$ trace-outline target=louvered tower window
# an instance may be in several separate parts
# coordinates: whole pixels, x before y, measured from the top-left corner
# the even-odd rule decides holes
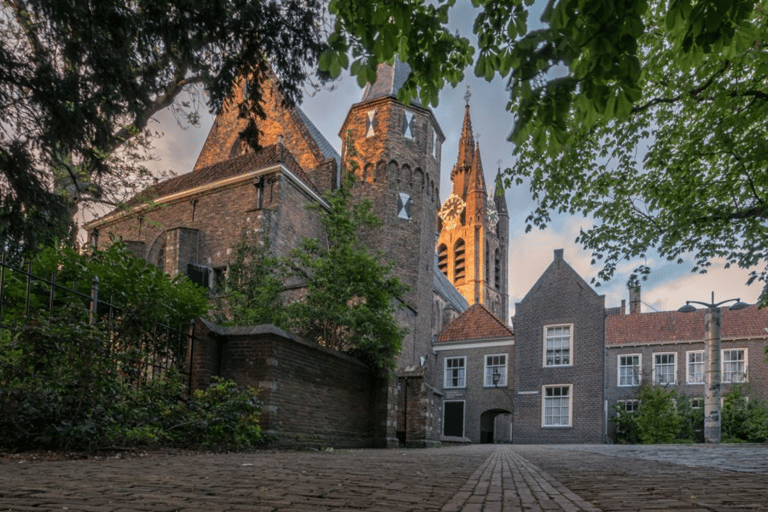
[[[446,244],[441,244],[438,249],[438,266],[440,271],[447,277],[448,275],[448,252]]]
[[[454,280],[456,281],[464,279],[465,275],[465,244],[462,238],[456,242],[454,251],[455,263],[454,269],[455,267]]]
[[[495,251],[495,286],[498,291],[500,289],[501,275],[501,261],[500,252],[498,248]]]

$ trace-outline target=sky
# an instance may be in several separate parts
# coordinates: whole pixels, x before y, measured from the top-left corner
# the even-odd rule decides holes
[[[513,113],[507,111],[506,81],[498,77],[490,83],[475,77],[471,69],[466,72],[465,81],[454,89],[448,86],[441,92],[438,106],[432,109],[446,137],[442,150],[440,194],[442,204],[451,192],[450,172],[456,160],[465,104],[464,96],[469,85],[472,126],[479,144],[487,184],[492,184],[499,166],[503,169],[513,164],[513,145],[506,140],[514,123]],[[620,306],[622,298],[628,302],[626,282],[633,269],[642,264],[652,267],[652,273],[642,285],[642,312],[675,310],[689,300],[709,302],[713,291],[717,302],[735,297],[749,303],[755,303],[761,291],[760,283],[746,286],[750,271],[736,268],[724,269],[722,261],[715,261],[707,274],[691,274],[692,258],[677,265],[652,256],[647,260],[627,261],[619,267],[612,280],[595,288],[597,294],[606,295],[606,307]],[[554,249],[564,248],[564,259],[589,283],[602,267],[590,265],[591,254],[574,242],[581,228],[588,228],[594,222],[590,218],[556,215],[545,231],[535,230],[525,234],[525,219],[535,205],[526,186],[513,186],[505,192],[510,215],[509,288],[510,316],[514,316],[514,304],[521,300],[552,261]],[[157,160],[150,167],[156,170],[171,170],[177,174],[191,172],[214,118],[205,111],[199,126],[182,129],[170,113],[163,112],[156,116],[155,128],[166,135],[155,142]],[[350,106],[362,98],[362,90],[353,77],[344,75],[318,92],[307,90],[301,108],[336,149],[340,149],[339,129]],[[459,7],[450,14],[465,35],[472,18],[467,2],[458,2]]]

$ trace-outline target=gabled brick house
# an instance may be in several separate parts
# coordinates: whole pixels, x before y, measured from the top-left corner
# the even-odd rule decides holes
[[[514,366],[514,332],[483,305],[476,303],[459,316],[442,331],[433,345],[433,351],[437,356],[436,368],[442,371],[443,412],[441,437],[443,441],[458,441],[467,440],[474,443],[499,442],[512,442],[511,420],[512,404],[512,383],[509,375]]]
[[[516,304],[515,327],[515,365],[514,384],[515,400],[514,423],[514,443],[598,443],[604,441],[603,408],[604,386],[604,336],[605,298],[594,291],[563,258],[563,249],[554,251],[554,259],[522,301]]]

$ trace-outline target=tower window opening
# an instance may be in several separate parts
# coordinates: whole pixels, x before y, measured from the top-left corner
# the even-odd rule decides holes
[[[501,261],[500,252],[498,248],[495,251],[495,286],[497,290],[499,290],[501,281]]]
[[[465,276],[465,244],[463,239],[459,239],[456,243],[454,253],[455,268],[454,277],[454,281],[464,280]]]
[[[438,249],[438,268],[447,278],[448,274],[448,250],[446,244],[441,244]]]

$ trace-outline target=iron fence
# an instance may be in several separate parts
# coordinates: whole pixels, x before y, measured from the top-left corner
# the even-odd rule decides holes
[[[194,343],[193,324],[174,326],[154,321],[150,327],[135,327],[121,307],[99,297],[99,276],[91,276],[89,293],[81,292],[76,280],[65,283],[57,282],[57,274],[53,271],[47,278],[33,273],[31,261],[17,266],[8,262],[7,253],[3,252],[0,262],[0,330],[20,331],[39,315],[47,313],[49,318],[64,305],[82,306],[81,323],[100,329],[100,350],[113,358],[115,366],[128,381],[135,385],[142,385],[171,368],[176,368],[183,376],[189,389],[191,385],[191,365]],[[69,350],[79,350],[78,339],[73,337]],[[78,322],[77,315],[67,317],[70,322]],[[15,292],[10,296],[9,289],[13,283]]]

